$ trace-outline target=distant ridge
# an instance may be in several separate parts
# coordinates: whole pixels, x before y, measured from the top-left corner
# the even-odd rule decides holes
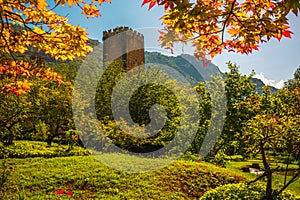
[[[203,62],[201,61],[197,61],[197,59],[193,56],[188,54],[184,54],[179,56],[167,56],[162,54],[158,52],[145,52],[145,63],[154,63],[159,64],[166,65],[173,68],[177,70],[182,74],[189,80],[194,84],[196,84],[199,82],[203,82],[209,80],[211,80],[211,75],[215,76],[219,74],[223,77],[226,75],[222,72],[220,70],[217,66],[210,62],[206,67],[203,66]],[[256,84],[256,89],[261,95],[262,93],[262,88],[265,84],[259,79],[255,78],[251,78],[251,81]],[[275,87],[271,86],[271,92],[273,93],[277,91]]]

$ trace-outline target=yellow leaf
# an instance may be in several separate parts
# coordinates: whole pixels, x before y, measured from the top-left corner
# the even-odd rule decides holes
[[[42,10],[47,6],[48,6],[48,5],[45,0],[38,0],[37,3],[37,9]]]

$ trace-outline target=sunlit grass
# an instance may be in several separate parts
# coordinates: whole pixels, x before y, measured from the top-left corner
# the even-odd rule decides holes
[[[263,165],[261,160],[254,159],[250,159],[252,160],[242,161],[228,161],[227,166],[226,168],[233,172],[247,177],[251,180],[253,180],[259,176],[260,175],[257,175],[241,171],[241,168],[247,166],[252,165],[252,163],[258,163],[262,169]],[[286,190],[296,195],[300,196],[300,180],[298,180],[289,185]],[[283,186],[284,180],[284,175],[282,174],[279,175],[278,173],[273,176],[273,186],[274,186],[278,188]],[[271,165],[275,168],[279,166],[280,168],[284,168],[286,166],[284,163],[280,163],[276,162],[277,163],[271,163]],[[288,166],[291,169],[297,169],[299,166],[295,164],[292,164]],[[266,179],[264,178],[259,182],[266,183]],[[292,177],[291,176],[287,176],[287,180],[288,180]]]
[[[28,199],[66,199],[70,198],[75,199],[140,199],[141,197],[145,199],[196,199],[203,195],[206,191],[224,184],[241,182],[245,181],[245,177],[232,172],[226,169],[223,169],[210,164],[187,161],[176,161],[164,168],[149,172],[143,173],[133,173],[123,172],[109,167],[92,156],[70,156],[66,157],[45,158],[40,157],[20,159],[16,158],[7,159],[7,172],[9,173],[8,180],[0,191],[4,199],[21,199],[25,197]],[[149,165],[153,165],[156,163],[151,163],[151,159],[139,160],[135,157],[116,154],[103,154],[107,162],[117,160],[124,162],[129,160],[133,163],[127,167],[133,167],[137,164],[141,165],[144,160]],[[56,194],[58,190],[63,190],[65,194]],[[72,191],[72,196],[67,196],[66,191]]]

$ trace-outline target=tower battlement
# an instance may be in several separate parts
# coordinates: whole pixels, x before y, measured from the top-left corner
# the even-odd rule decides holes
[[[103,32],[103,59],[105,63],[112,62],[118,60],[124,61],[124,69],[129,70],[136,66],[144,64],[144,36],[140,33],[128,27],[122,26],[118,27]]]
[[[144,36],[140,33],[136,31],[129,27],[123,26],[119,26],[113,29],[110,29],[106,31],[103,32],[103,41],[108,38],[116,35],[117,34],[121,33],[126,31],[126,35],[127,34],[129,35],[127,36],[136,37],[136,39],[144,39]]]

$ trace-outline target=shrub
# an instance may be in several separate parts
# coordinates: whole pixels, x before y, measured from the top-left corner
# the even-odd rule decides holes
[[[236,184],[229,184],[218,187],[212,190],[206,192],[200,199],[201,200],[224,199],[223,200],[241,199],[258,200],[262,200],[265,195],[265,186],[261,184],[255,184],[247,185],[243,183],[240,183]],[[291,200],[300,199],[298,198],[297,198],[293,195],[286,192],[284,192],[278,196],[273,199],[276,200]]]
[[[47,145],[45,142],[27,141],[14,141],[16,142],[12,145],[11,145],[6,148],[7,154],[9,158],[18,158],[41,157],[48,158],[52,157],[73,156],[78,156],[89,155],[89,152],[85,149],[77,146],[70,150],[68,145],[62,145],[54,144],[50,147],[47,147]],[[0,158],[3,158],[3,154],[4,153],[0,152]]]

